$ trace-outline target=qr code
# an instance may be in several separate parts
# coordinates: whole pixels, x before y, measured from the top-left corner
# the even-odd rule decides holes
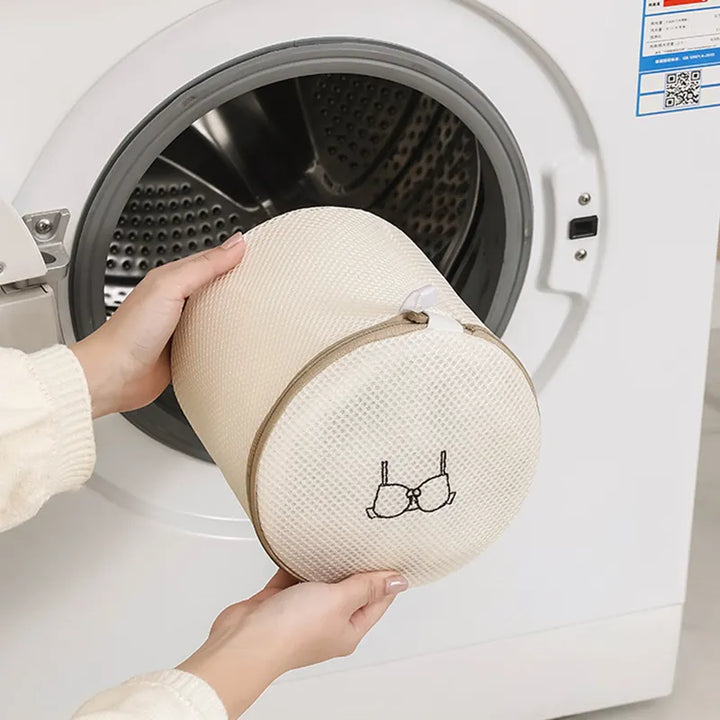
[[[694,70],[692,71],[682,71],[666,74],[664,104],[666,108],[673,108],[697,105],[700,105],[700,98],[702,78],[702,70]]]

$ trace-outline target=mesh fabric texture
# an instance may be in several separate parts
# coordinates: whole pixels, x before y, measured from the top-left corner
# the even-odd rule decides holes
[[[402,570],[414,584],[433,580],[463,564],[495,538],[517,511],[534,472],[539,446],[539,420],[532,388],[515,362],[498,346],[469,335],[423,330],[365,345],[327,367],[298,393],[272,428],[256,469],[256,495],[260,533],[282,564],[305,580],[333,580],[358,570],[389,568]],[[396,316],[405,297],[426,284],[437,288],[437,309],[463,323],[482,325],[408,236],[380,218],[360,210],[313,207],[274,218],[248,232],[246,259],[234,270],[189,299],[173,343],[173,384],[183,411],[246,510],[250,510],[247,485],[248,454],[259,427],[290,381],[311,359],[342,338]],[[438,474],[439,453],[444,450],[453,501],[429,513],[418,509],[390,518],[368,516],[380,479],[380,461],[387,461],[391,485],[395,477],[411,491],[424,479]]]
[[[517,512],[529,488],[539,451],[539,424],[534,394],[513,360],[498,347],[468,335],[428,329],[366,345],[337,361],[307,384],[286,407],[264,446],[257,476],[257,500],[262,531],[284,565],[303,577],[333,582],[355,572],[386,568],[401,571],[413,585],[432,581],[464,565],[497,537]],[[439,473],[439,457],[444,450],[451,503],[432,512],[408,511],[391,518],[367,516],[381,481],[381,461],[388,461],[388,482],[412,490]]]

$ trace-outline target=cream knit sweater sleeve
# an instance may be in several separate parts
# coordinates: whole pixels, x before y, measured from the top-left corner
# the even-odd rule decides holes
[[[203,681],[191,674],[176,670],[168,670],[150,674],[132,679],[122,685],[103,692],[92,699],[78,711],[72,720],[227,720],[227,712],[213,689]]]
[[[56,346],[30,355],[11,349],[0,348],[0,530],[6,530],[32,517],[52,495],[80,487],[91,475],[95,460],[90,398],[82,369],[74,354],[66,346]],[[214,689],[193,675],[177,670],[168,670],[135,678],[115,688],[102,692],[84,705],[75,716],[75,720],[227,720],[227,714]]]
[[[14,349],[0,349],[0,531],[8,529],[32,517],[51,496],[60,492],[77,488],[88,479],[94,467],[95,455],[90,400],[82,368],[72,352],[64,346],[57,346],[29,355]]]

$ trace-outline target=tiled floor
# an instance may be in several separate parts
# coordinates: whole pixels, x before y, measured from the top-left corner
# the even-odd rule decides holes
[[[720,268],[719,264],[718,301],[710,350],[703,435],[701,449],[688,593],[675,689],[671,698],[579,716],[572,720],[714,720],[720,717]]]

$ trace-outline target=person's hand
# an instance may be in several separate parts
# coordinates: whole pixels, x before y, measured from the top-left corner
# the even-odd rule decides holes
[[[336,584],[299,583],[282,569],[274,576],[263,590],[248,600],[228,607],[218,616],[204,645],[177,668],[201,677],[213,688],[224,703],[231,720],[245,711],[272,681],[288,670],[351,654],[365,635],[383,615],[399,592],[408,588],[406,579],[394,572],[376,572],[356,575]]]
[[[245,244],[241,235],[237,234],[229,238],[222,246],[196,254],[151,270],[124,301],[107,322],[94,332],[71,348],[82,366],[86,376],[92,402],[93,417],[133,410],[147,405],[157,398],[170,383],[170,340],[180,318],[185,301],[192,293],[237,265],[245,253]]]

